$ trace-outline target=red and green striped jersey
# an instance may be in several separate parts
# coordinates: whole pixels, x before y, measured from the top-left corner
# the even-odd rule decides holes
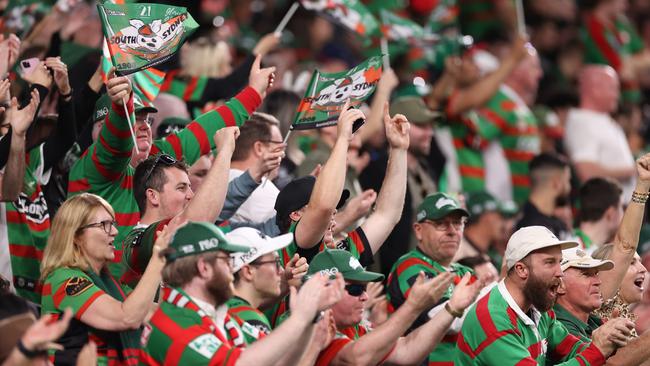
[[[243,351],[244,337],[241,330],[235,321],[227,313],[222,325],[218,324],[180,289],[174,288],[164,288],[163,293],[163,301],[143,330],[142,345],[139,360],[140,365],[217,365],[234,366]]]
[[[456,275],[454,282],[447,290],[438,303],[443,303],[450,298],[456,285],[466,273],[473,273],[472,269],[453,262],[450,267],[446,268],[437,262],[431,259],[418,248],[417,248],[399,258],[392,268],[387,281],[387,299],[389,302],[389,312],[392,313],[404,303],[408,297],[410,290],[418,275],[422,270],[427,278],[433,278],[443,272],[453,271]],[[429,355],[428,359],[431,364],[453,362],[456,338],[455,335],[447,335],[441,341],[433,350]],[[429,308],[421,314],[411,326],[409,331],[413,330],[430,320],[428,314]]]
[[[200,101],[204,93],[209,78],[205,76],[183,76],[179,75],[179,70],[173,70],[166,75],[162,84],[161,91],[162,92],[174,95],[182,99],[187,102],[196,102]]]
[[[139,210],[133,194],[133,180],[134,168],[129,165],[133,145],[123,107],[117,105],[113,105],[105,121],[97,141],[87,149],[71,169],[68,188],[70,197],[83,192],[94,193],[104,198],[111,204],[115,211],[119,234],[115,239],[116,249],[115,261],[110,266],[111,272],[120,279],[125,267],[121,264],[123,240],[140,218]],[[247,87],[224,105],[200,116],[180,132],[171,134],[163,139],[154,141],[149,155],[155,155],[162,152],[172,155],[177,159],[182,159],[191,166],[199,157],[208,153],[215,147],[212,137],[219,128],[230,126],[241,126],[261,103],[260,95],[252,87]],[[129,111],[133,111],[132,100],[128,104]]]
[[[271,326],[267,317],[259,310],[251,306],[249,302],[244,299],[237,296],[234,296],[225,303],[228,307],[228,314],[235,320],[242,330],[243,332],[246,344],[249,345],[269,334],[271,331]]]
[[[123,241],[123,253],[122,262],[126,270],[121,280],[131,286],[135,286],[139,281],[147,266],[151,257],[153,251],[153,247],[157,238],[157,233],[163,229],[165,225],[167,225],[171,219],[165,219],[147,226],[140,224],[137,225],[128,233]]]
[[[90,340],[94,341],[97,345],[98,365],[137,365],[138,350],[126,348],[122,346],[118,332],[114,332],[95,329],[81,322],[81,318],[95,300],[104,295],[111,296],[104,291],[92,280],[90,276],[78,268],[56,268],[45,280],[43,285],[42,314],[56,314],[59,318],[66,308],[72,308],[74,318],[68,330],[57,342],[66,348],[62,351],[50,352],[50,360],[55,364],[75,364],[77,356],[83,346]],[[122,299],[126,298],[131,290],[126,286],[118,283],[107,271],[100,276],[103,281],[113,281],[121,293]]]
[[[42,154],[43,143],[28,152],[25,157],[26,165],[22,191],[14,202],[6,202],[3,220],[6,225],[0,225],[0,230],[6,230],[6,235],[0,237],[7,237],[14,286],[18,295],[39,305],[41,299],[40,264],[50,231],[50,217],[46,201],[42,191],[41,184],[46,184],[50,174],[43,173],[44,163]]]
[[[583,342],[571,334],[567,330],[556,318],[555,313],[551,310],[542,314],[534,309],[525,313],[517,304],[509,293],[503,281],[502,281],[471,307],[465,319],[458,339],[455,366],[474,365],[546,365],[547,357],[562,361],[557,365],[576,366],[597,366],[605,363],[605,359],[601,352],[592,344]]]
[[[485,191],[485,166],[482,151],[487,145],[487,141],[481,138],[476,132],[478,130],[479,118],[476,111],[472,110],[456,117],[450,113],[450,106],[459,95],[456,91],[449,97],[447,105],[447,115],[450,120],[450,126],[458,164],[459,173],[461,177],[462,191],[466,192]]]
[[[341,350],[348,344],[358,339],[371,331],[369,324],[363,322],[354,326],[337,331],[334,338],[331,342],[319,355],[314,366],[326,366],[330,364]],[[379,364],[383,363],[390,355],[395,347],[394,346],[389,350]]]
[[[615,69],[620,72],[625,58],[629,56],[643,51],[644,47],[643,41],[629,20],[623,16],[619,16],[612,24],[608,24],[599,19],[593,14],[589,14],[584,18],[582,27],[580,31],[580,35],[584,45],[584,63],[611,65]],[[638,81],[634,80],[622,80],[622,87],[623,100],[637,103],[641,98]]]
[[[477,134],[487,141],[498,140],[502,147],[509,166],[513,188],[513,199],[519,204],[523,204],[529,196],[530,184],[528,165],[531,159],[540,152],[541,146],[537,121],[533,113],[513,90],[504,84],[499,90],[478,112]]]

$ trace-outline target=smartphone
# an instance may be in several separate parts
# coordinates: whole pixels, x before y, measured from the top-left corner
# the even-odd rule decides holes
[[[355,120],[353,124],[352,133],[354,133],[365,123],[365,119],[361,118],[359,118]],[[348,109],[348,110],[352,109],[356,109],[352,106],[351,105]]]
[[[24,75],[29,75],[34,72],[34,71],[39,64],[40,62],[41,61],[37,58],[28,58],[30,59],[21,60],[20,62],[20,66],[21,74]]]

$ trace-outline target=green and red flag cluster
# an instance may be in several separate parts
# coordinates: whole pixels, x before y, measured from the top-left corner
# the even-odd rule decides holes
[[[382,9],[380,12],[380,16],[382,23],[381,30],[384,38],[392,42],[403,42],[413,44],[420,44],[421,42],[429,40],[434,41],[437,37],[432,34],[426,34],[424,28],[411,20]]]
[[[298,107],[296,116],[291,129],[300,130],[325,127],[335,125],[344,104],[350,98],[350,106],[357,106],[369,97],[374,91],[382,73],[382,58],[378,56],[373,56],[350,70],[337,73],[321,73],[315,69],[305,95]]]
[[[352,31],[368,42],[372,36],[378,35],[380,31],[378,22],[368,9],[358,0],[300,0],[300,2],[305,9],[315,11],[327,17],[336,23],[339,24]]]
[[[123,75],[130,74],[161,63],[169,59],[182,45],[185,40],[198,26],[186,8],[157,4],[124,4],[120,5],[105,3],[98,6],[104,33],[112,60],[118,74]]]

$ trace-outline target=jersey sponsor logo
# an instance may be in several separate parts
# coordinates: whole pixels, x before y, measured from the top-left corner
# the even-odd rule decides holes
[[[207,358],[211,358],[216,352],[222,344],[220,340],[216,336],[212,334],[204,334],[199,336],[190,342],[188,346],[193,350]]]
[[[47,208],[47,204],[44,197],[42,192],[39,192],[36,200],[32,202],[27,195],[21,192],[18,197],[14,203],[14,205],[19,213],[23,214],[28,220],[33,222],[37,224],[43,224],[47,220],[49,220],[49,213]]]
[[[92,287],[93,283],[89,279],[82,277],[73,277],[66,282],[65,289],[66,294],[70,296],[76,296],[81,294],[87,290]]]
[[[260,335],[260,333],[265,331],[264,330],[260,325],[256,326],[254,326],[247,322],[244,322],[241,327],[244,332],[250,336],[256,339],[259,339]]]

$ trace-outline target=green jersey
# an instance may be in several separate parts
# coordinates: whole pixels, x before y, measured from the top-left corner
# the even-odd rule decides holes
[[[163,293],[163,301],[143,330],[142,341],[142,347],[139,358],[139,365],[218,365],[231,366],[235,364],[243,351],[244,341],[244,336],[238,325],[227,313],[222,324],[219,324],[193,301],[182,290],[175,288],[164,288]]]
[[[254,308],[245,300],[239,297],[235,296],[226,302],[228,309],[228,314],[236,321],[243,331],[246,344],[251,344],[267,335],[271,332],[271,326],[269,320],[261,311],[256,308]]]
[[[111,272],[119,279],[125,268],[121,265],[123,240],[140,218],[139,210],[133,194],[133,175],[135,170],[130,164],[133,142],[130,135],[129,126],[123,107],[114,104],[108,114],[97,141],[84,152],[80,160],[76,162],[70,173],[68,192],[70,196],[85,192],[94,193],[106,199],[114,209],[119,233],[115,239],[116,251],[115,261],[110,266]],[[224,105],[202,115],[180,132],[171,134],[162,139],[154,141],[150,153],[150,157],[159,153],[167,153],[191,165],[201,156],[208,153],[215,147],[212,137],[221,128],[231,126],[241,126],[262,101],[259,95],[252,87],[248,87]],[[132,99],[128,104],[128,110],[133,111]]]
[[[398,259],[398,260],[393,266],[387,280],[387,299],[389,302],[389,312],[392,313],[404,303],[408,297],[410,290],[418,275],[422,270],[427,278],[433,278],[443,272],[447,272],[451,271],[455,273],[454,283],[449,287],[440,300],[439,304],[443,303],[450,299],[452,293],[456,285],[466,273],[473,273],[472,269],[453,262],[450,267],[446,268],[437,262],[431,259],[418,248],[416,248]],[[438,345],[429,355],[428,359],[430,364],[442,363],[448,363],[453,361],[456,344],[456,336],[451,334],[444,337]],[[408,331],[411,331],[427,322],[429,319],[428,313],[430,309],[427,310],[420,314]],[[476,280],[474,276],[472,280]]]
[[[474,365],[545,365],[548,357],[562,361],[557,365],[575,366],[582,365],[598,366],[605,363],[605,358],[596,346],[582,341],[568,332],[552,311],[541,313],[533,308],[528,312],[524,312],[516,303],[506,288],[505,283],[502,281],[471,307],[464,321],[457,345],[455,366]]]
[[[72,308],[74,318],[71,322],[68,331],[56,342],[64,346],[64,350],[50,353],[50,360],[55,364],[74,364],[81,349],[89,340],[93,340],[97,345],[98,365],[137,365],[138,348],[130,347],[122,342],[121,332],[100,330],[87,325],[81,321],[81,317],[96,300],[103,295],[113,296],[103,291],[102,287],[110,286],[118,290],[116,300],[124,302],[131,289],[117,282],[107,271],[102,271],[101,275],[97,277],[102,283],[96,283],[92,276],[80,269],[63,267],[56,269],[44,280],[41,306],[43,314],[55,314],[57,319],[61,317],[66,308]],[[139,331],[124,331],[133,334],[132,338],[137,340],[139,336]]]
[[[498,140],[508,161],[513,189],[513,199],[520,205],[529,197],[530,185],[528,166],[531,159],[540,152],[541,146],[537,121],[533,113],[513,90],[503,84],[498,92],[482,107],[478,109],[479,119],[477,133],[483,138],[488,141]]]
[[[4,221],[4,225],[0,225],[0,238],[6,238],[10,257],[13,284],[16,289],[17,294],[37,304],[41,302],[40,264],[50,231],[50,217],[46,201],[41,186],[49,181],[49,174],[43,173],[44,163],[42,154],[43,143],[26,153],[26,166],[22,189],[18,197],[15,201],[4,204],[3,216],[0,220]]]

